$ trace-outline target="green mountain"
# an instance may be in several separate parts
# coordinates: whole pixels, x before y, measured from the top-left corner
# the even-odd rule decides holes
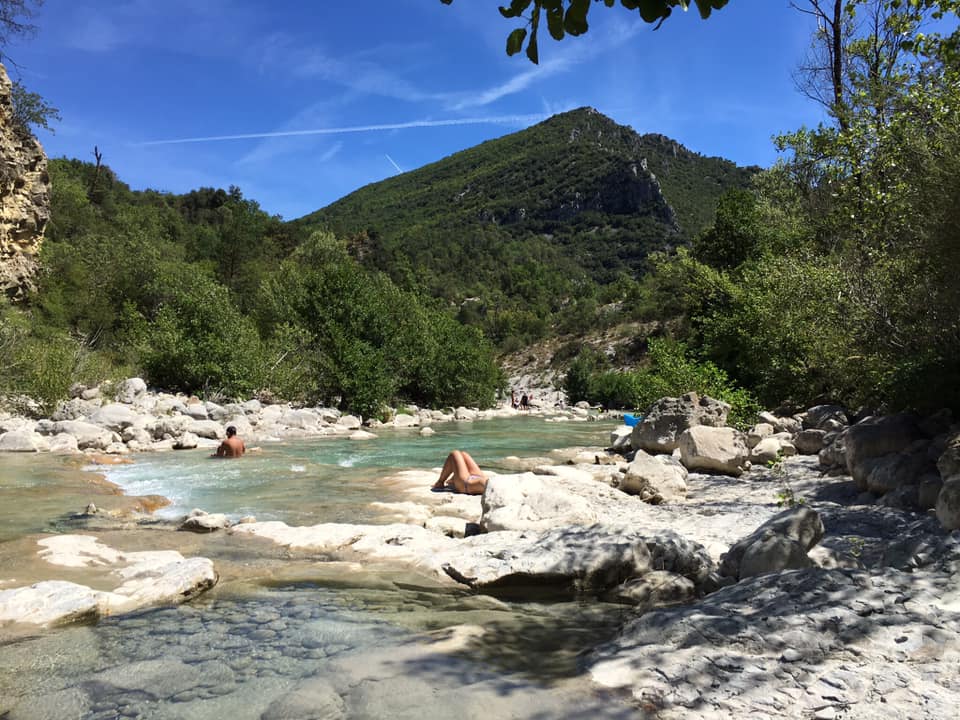
[[[718,198],[728,189],[745,186],[757,168],[742,168],[725,159],[704,157],[659,134],[641,135],[588,107],[560,114],[530,128],[479,145],[419,169],[362,188],[327,207],[293,222],[299,229],[327,228],[346,240],[352,254],[368,266],[380,268],[401,284],[453,301],[476,296],[489,303],[551,311],[585,284],[612,282],[624,273],[635,278],[644,271],[647,253],[685,242],[712,223]]]

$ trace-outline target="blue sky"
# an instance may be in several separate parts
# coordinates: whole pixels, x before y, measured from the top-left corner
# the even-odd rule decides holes
[[[525,128],[554,113],[588,105],[641,132],[660,132],[703,154],[724,156],[742,164],[770,165],[776,157],[770,136],[820,121],[820,110],[795,90],[791,75],[809,45],[810,22],[782,0],[736,0],[705,22],[693,11],[675,14],[656,32],[627,10],[594,5],[588,34],[556,43],[543,34],[539,67],[504,53],[505,38],[516,22],[500,18],[497,0],[455,0],[451,7],[434,0],[164,0],[46,0],[36,18],[38,35],[7,50],[18,66],[8,70],[62,111],[55,135],[39,134],[49,154],[92,160],[94,145],[123,180],[134,186],[181,193],[197,187],[237,185],[267,211],[292,219],[317,209],[364,185],[424,165],[480,142]]]

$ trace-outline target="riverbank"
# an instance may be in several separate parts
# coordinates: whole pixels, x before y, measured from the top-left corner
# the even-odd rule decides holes
[[[630,708],[659,717],[714,717],[735,712],[748,716],[821,717],[942,717],[960,698],[956,677],[960,661],[959,534],[946,530],[933,512],[900,507],[906,492],[897,492],[898,504],[866,487],[880,482],[871,474],[909,456],[892,439],[894,425],[916,453],[922,440],[904,420],[849,425],[827,431],[813,426],[838,420],[820,409],[797,419],[793,431],[759,427],[735,440],[743,445],[731,459],[705,445],[706,436],[727,437],[729,428],[695,424],[669,439],[655,423],[635,431],[612,430],[609,445],[621,444],[619,452],[596,447],[502,461],[481,498],[430,491],[437,468],[411,468],[382,478],[391,496],[378,501],[379,522],[296,525],[278,521],[245,522],[205,535],[172,532],[173,524],[152,530],[118,531],[97,513],[84,520],[80,537],[97,536],[104,545],[128,554],[151,533],[165,549],[190,548],[182,555],[208,557],[223,576],[250,581],[258,577],[344,585],[380,573],[405,587],[429,588],[430,597],[488,598],[487,602],[589,602],[600,608],[622,608],[611,633],[588,644],[575,667],[600,686],[627,693]],[[464,660],[498,642],[492,628],[466,621],[447,627],[457,646],[443,652]],[[332,691],[344,718],[357,713],[359,700],[344,685]],[[676,453],[649,455],[631,446],[646,442],[676,445]],[[717,408],[689,398],[690,419],[707,420]],[[767,439],[778,444],[780,458],[771,465],[748,460],[762,457]],[[939,440],[941,425],[929,424],[923,451],[951,444]],[[857,437],[867,427],[885,432],[883,445],[871,429],[872,456]],[[846,472],[835,461],[839,437],[845,438]],[[729,469],[707,473],[692,468],[721,464]],[[809,454],[782,456],[790,445]]]

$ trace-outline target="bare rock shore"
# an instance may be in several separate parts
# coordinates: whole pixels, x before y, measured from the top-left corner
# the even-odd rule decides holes
[[[283,548],[285,558],[366,569],[379,564],[407,567],[438,582],[504,598],[591,598],[623,605],[625,622],[615,638],[582,657],[582,669],[596,684],[624,694],[643,716],[668,718],[775,717],[800,718],[950,718],[960,704],[960,539],[938,497],[918,503],[923,484],[949,492],[959,467],[955,429],[947,418],[851,418],[837,408],[814,408],[798,417],[768,416],[747,434],[725,426],[725,410],[706,397],[666,398],[636,427],[611,433],[611,448],[575,449],[536,461],[516,461],[516,473],[492,475],[482,497],[431,491],[436,469],[410,470],[390,480],[405,487],[408,500],[381,504],[395,521],[385,525],[329,524],[296,528],[280,522],[243,522],[227,529],[226,541],[240,553],[254,543]]]
[[[334,408],[294,406],[288,403],[267,404],[255,399],[240,403],[219,404],[189,396],[150,391],[142,378],[130,378],[117,385],[88,388],[75,386],[72,399],[60,404],[50,417],[37,420],[17,413],[0,412],[0,452],[73,454],[81,452],[114,455],[136,452],[215,448],[225,436],[226,428],[232,425],[248,444],[339,435],[360,441],[374,438],[377,428],[390,427],[430,433],[432,424],[448,422],[468,422],[486,418],[515,416],[519,412],[511,407],[482,410],[464,407],[435,410],[406,407],[391,412],[387,422],[345,414]],[[524,412],[564,421],[587,421],[592,415],[584,408],[541,408],[536,406]]]

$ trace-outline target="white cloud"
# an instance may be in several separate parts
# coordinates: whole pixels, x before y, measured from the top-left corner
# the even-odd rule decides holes
[[[491,116],[467,118],[452,118],[436,120],[424,119],[405,122],[306,129],[210,136],[152,140],[134,143],[137,147],[178,144],[200,143],[269,138],[284,138],[323,135],[360,133],[401,130],[405,129],[472,125],[483,124],[528,125],[545,119],[544,114],[528,114],[524,115]]]

